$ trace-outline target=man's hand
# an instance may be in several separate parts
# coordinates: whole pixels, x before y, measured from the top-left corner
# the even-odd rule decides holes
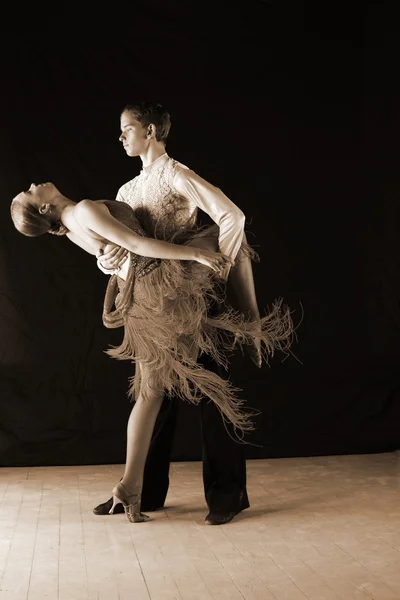
[[[119,269],[125,261],[129,251],[117,245],[109,243],[96,255],[101,265],[104,269],[111,270]]]
[[[227,265],[232,266],[234,262],[231,258],[221,253],[213,251],[203,247],[199,247],[195,249],[194,260],[210,268],[216,272],[220,272],[226,269]]]

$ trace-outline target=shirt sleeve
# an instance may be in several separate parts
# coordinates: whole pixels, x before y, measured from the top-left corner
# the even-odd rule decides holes
[[[126,201],[122,192],[123,188],[122,186],[117,192],[116,201],[126,202]]]
[[[220,228],[219,239],[219,245],[220,251],[234,260],[239,250],[243,240],[245,217],[244,213],[218,188],[214,186],[199,176],[193,171],[189,169],[182,169],[177,174],[174,181],[174,188],[178,193],[197,205],[203,211],[208,214],[211,218]]]

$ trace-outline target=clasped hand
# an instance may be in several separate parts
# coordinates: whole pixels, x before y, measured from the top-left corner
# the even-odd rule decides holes
[[[112,243],[107,243],[102,250],[97,253],[97,258],[100,258],[100,262],[102,267],[107,270],[116,270],[120,269],[125,261],[128,254],[128,250]]]

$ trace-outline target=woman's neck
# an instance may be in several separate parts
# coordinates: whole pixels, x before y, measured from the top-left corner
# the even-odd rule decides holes
[[[70,217],[73,213],[76,207],[77,203],[64,196],[61,196],[57,198],[56,206],[59,211],[60,220],[64,225],[68,226],[65,221],[68,221]]]

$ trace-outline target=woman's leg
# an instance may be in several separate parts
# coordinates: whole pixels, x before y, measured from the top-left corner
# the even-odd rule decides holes
[[[247,254],[242,257],[239,256],[235,264],[231,269],[228,281],[228,295],[231,294],[235,303],[241,311],[245,313],[251,321],[256,321],[260,319],[260,315],[257,301],[252,264],[251,259]],[[243,241],[247,243],[246,235],[243,233]]]
[[[247,254],[242,257],[239,257],[235,264],[231,269],[227,284],[227,298],[229,303],[234,308],[245,315],[250,322],[260,322],[260,315],[256,293],[251,259]],[[255,337],[252,345],[246,345],[245,348],[249,356],[259,369],[262,365],[261,341],[259,337]],[[244,233],[244,242],[248,242]]]
[[[237,258],[236,264],[231,269],[228,280],[228,296],[237,309],[246,314],[250,320],[255,321],[260,319],[259,311],[256,294],[251,258],[247,254]],[[187,245],[203,248],[214,251],[218,251],[218,240],[217,236],[200,235],[190,240]],[[245,234],[243,234],[243,242],[247,244],[247,239]]]
[[[124,473],[122,480],[123,486],[132,493],[141,493],[142,490],[144,469],[157,416],[160,410],[164,396],[162,388],[160,389],[157,385],[153,385],[151,372],[148,366],[140,364],[140,390],[129,418],[127,429],[127,446],[126,461]]]
[[[251,258],[247,254],[237,258],[235,265],[231,269],[227,283],[227,302],[236,310],[242,313],[252,322],[260,322],[260,316],[255,287]],[[205,236],[194,237],[188,244],[197,247],[202,247],[214,251],[218,250],[218,240],[217,236]],[[262,356],[260,346],[260,338],[255,338],[252,345],[247,345],[246,350],[250,357],[257,367],[261,367],[262,361]],[[246,235],[243,233],[243,241],[247,243]]]
[[[169,481],[170,459],[177,419],[178,407],[178,399],[165,396],[155,424],[144,470],[143,481],[143,486],[141,498],[141,509],[145,512],[152,512],[163,507],[167,496],[169,485]],[[113,497],[96,506],[93,510],[94,514],[101,515],[118,514],[124,512],[122,504],[118,503],[114,508],[113,514],[109,512],[113,504]]]
[[[148,365],[140,364],[140,390],[129,418],[127,429],[127,443],[126,462],[122,480],[114,489],[114,502],[123,501],[129,520],[135,522],[149,519],[140,513],[140,500],[143,484],[143,475],[155,423],[163,401],[163,389],[159,387],[154,379]]]

